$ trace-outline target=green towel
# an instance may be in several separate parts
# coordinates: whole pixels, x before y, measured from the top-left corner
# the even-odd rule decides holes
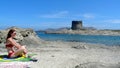
[[[8,58],[7,55],[0,55],[0,62],[12,62],[16,61],[27,62],[32,60],[32,58],[28,57],[20,57],[12,58]],[[33,56],[37,54],[35,54],[27,54],[32,57]]]

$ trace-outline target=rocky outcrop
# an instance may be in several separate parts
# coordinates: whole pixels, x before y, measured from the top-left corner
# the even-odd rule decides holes
[[[49,29],[41,31],[44,32],[47,34],[78,34],[91,35],[120,35],[120,30],[97,30],[96,28],[92,27],[85,27],[82,25],[82,21],[72,21],[72,25],[70,29],[69,27],[64,28],[60,29],[62,28],[56,29]]]
[[[55,34],[78,34],[91,35],[120,35],[120,30],[94,30],[92,29],[86,30],[87,29],[83,30],[85,29],[78,30],[74,30],[68,29],[70,30],[66,29],[63,29],[65,30],[52,31],[45,31],[45,33],[46,33],[50,34],[48,33]]]
[[[0,43],[4,43],[6,41],[7,31],[5,30],[0,30]]]
[[[40,44],[42,40],[36,35],[35,31],[33,31],[33,29],[28,28],[30,29],[25,29],[14,27],[10,27],[12,28],[9,28],[5,30],[1,30],[0,33],[0,43],[2,43],[6,42],[6,38],[7,34],[10,29],[15,29],[17,34],[16,33],[16,37],[14,39],[18,42],[24,45],[39,45]]]

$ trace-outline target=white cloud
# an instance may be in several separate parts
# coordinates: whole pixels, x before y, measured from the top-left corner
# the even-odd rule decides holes
[[[63,18],[67,16],[68,15],[68,11],[61,11],[56,13],[50,14],[41,15],[40,17],[45,18]]]
[[[44,14],[39,17],[44,18],[62,18],[75,19],[80,19],[78,18],[84,19],[82,18],[89,19],[94,19],[95,17],[95,15],[91,13],[77,14],[75,13],[71,14],[67,11],[60,11],[56,13]]]
[[[77,14],[72,14],[72,17],[77,19],[81,18],[79,19],[93,19],[97,16],[95,14],[89,13],[81,13]]]
[[[84,18],[91,19],[95,18],[95,15],[91,14],[86,14],[88,13],[82,15]]]
[[[120,24],[120,19],[112,19],[114,20],[110,19],[112,20],[106,20],[103,22],[110,23],[116,23]]]

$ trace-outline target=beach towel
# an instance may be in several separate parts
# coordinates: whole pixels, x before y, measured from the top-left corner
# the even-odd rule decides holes
[[[33,61],[37,61],[37,60],[30,57],[20,57],[12,58],[8,58],[8,56],[6,55],[0,55],[0,62],[16,62],[14,61],[19,62],[26,62]],[[29,54],[29,56],[33,56],[37,54]]]

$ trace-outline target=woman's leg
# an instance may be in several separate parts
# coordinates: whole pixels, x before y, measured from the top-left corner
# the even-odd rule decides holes
[[[24,49],[24,52],[22,53],[27,54],[27,52],[26,45],[21,47],[25,48]]]
[[[22,46],[22,47],[14,52],[11,56],[11,58],[14,57],[16,57],[20,55],[26,50],[24,46]]]

